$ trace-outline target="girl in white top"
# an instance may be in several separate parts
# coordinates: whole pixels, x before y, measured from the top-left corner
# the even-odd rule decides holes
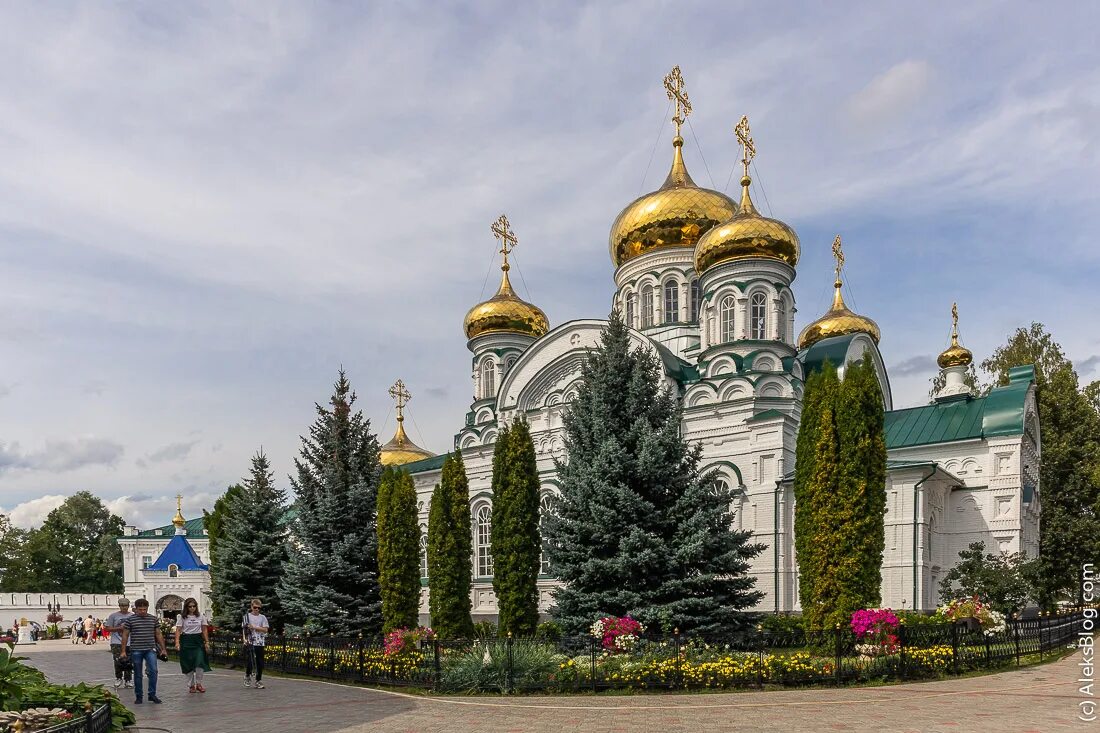
[[[189,693],[205,693],[202,683],[204,672],[210,670],[208,658],[209,642],[207,621],[199,614],[197,601],[193,598],[188,598],[184,603],[183,613],[178,616],[175,627],[175,647],[180,656],[181,671],[189,678]]]

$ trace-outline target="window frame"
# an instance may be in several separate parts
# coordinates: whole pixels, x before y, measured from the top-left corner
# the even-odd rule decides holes
[[[767,295],[760,291],[756,291],[750,296],[749,305],[749,327],[750,339],[755,340],[766,340],[768,323],[767,318]],[[758,316],[758,308],[760,312]]]

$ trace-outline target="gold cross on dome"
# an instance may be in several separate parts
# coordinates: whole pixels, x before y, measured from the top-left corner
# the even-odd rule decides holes
[[[744,176],[748,176],[749,167],[756,154],[756,150],[753,138],[751,136],[751,132],[747,115],[743,115],[735,127],[734,132],[744,152],[742,160]]]
[[[403,380],[398,379],[387,393],[396,401],[397,421],[403,421],[403,409],[412,397],[411,393],[407,390]]]
[[[177,513],[181,513],[182,496],[181,494],[177,494],[176,499],[177,497]]]
[[[676,113],[672,120],[676,126],[676,135],[680,137],[680,128],[692,111],[691,104],[685,86],[680,68],[677,64],[664,79],[663,83],[669,100],[676,102]]]
[[[501,241],[502,246],[500,251],[503,255],[503,269],[508,270],[508,255],[518,244],[518,239],[511,227],[509,222],[505,214],[501,214],[499,218],[491,225],[491,231],[496,238]]]
[[[835,238],[832,247],[832,252],[836,262],[835,273],[836,271],[836,281],[840,283],[840,274],[844,264],[845,258],[842,249],[842,242],[841,237],[838,233]]]
[[[958,314],[957,303],[953,302],[951,310],[953,326],[952,329],[952,345],[957,344],[958,334],[957,326],[958,324]]]

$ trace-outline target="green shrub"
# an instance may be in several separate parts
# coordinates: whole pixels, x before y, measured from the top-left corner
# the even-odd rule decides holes
[[[760,628],[764,631],[772,633],[791,634],[795,634],[803,632],[803,621],[801,616],[785,615],[768,615],[761,618],[759,622]]]
[[[539,624],[536,630],[535,638],[546,641],[555,642],[560,641],[562,636],[562,629],[556,622],[548,621]]]
[[[480,639],[492,639],[496,637],[498,632],[496,624],[490,621],[479,621],[473,625],[474,633],[474,637]]]
[[[440,684],[442,689],[453,692],[473,692],[485,690],[496,690],[505,693],[508,689],[508,640],[503,640],[477,642],[464,651],[451,652],[444,659]],[[533,684],[543,685],[551,674],[558,671],[566,656],[557,653],[553,645],[527,640],[513,640],[512,645],[512,683],[517,690]]]

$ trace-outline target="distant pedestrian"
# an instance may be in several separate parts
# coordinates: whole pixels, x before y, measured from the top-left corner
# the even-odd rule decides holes
[[[95,622],[92,616],[90,615],[84,619],[84,626],[83,643],[86,644],[94,643],[94,632]]]
[[[127,598],[118,598],[119,610],[109,616],[104,627],[110,634],[109,640],[114,664],[115,686],[117,688],[124,686],[128,688],[132,686],[132,663],[121,664],[120,656],[123,648],[121,642],[122,621],[132,615],[129,609],[130,604]]]
[[[175,626],[175,648],[178,653],[182,673],[189,677],[189,693],[206,693],[202,683],[204,672],[210,670],[208,657],[209,651],[209,640],[207,624],[199,612],[197,601],[193,598],[187,598],[184,603],[183,612],[177,618]]]
[[[252,687],[253,672],[255,672],[255,689],[261,689],[265,687],[262,681],[264,665],[265,639],[269,629],[269,622],[266,616],[261,613],[262,605],[258,598],[253,598],[250,603],[250,609],[244,616],[242,620],[242,638],[244,646],[246,665],[246,672],[245,687]]]
[[[166,644],[157,618],[148,613],[148,601],[142,597],[134,602],[134,614],[122,620],[121,643],[123,648],[119,658],[132,658],[134,667],[135,704],[143,704],[143,688],[142,671],[144,666],[148,679],[148,700],[156,704],[163,702],[156,696],[158,675],[157,658],[167,659]]]
[[[79,617],[73,622],[71,629],[71,643],[76,644],[83,638],[84,628],[83,618]]]

